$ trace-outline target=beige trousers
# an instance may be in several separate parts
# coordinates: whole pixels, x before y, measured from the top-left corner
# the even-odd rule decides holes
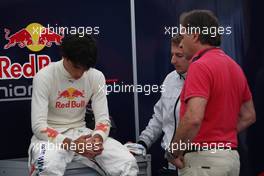
[[[186,153],[184,156],[185,167],[184,168],[179,170],[179,175],[182,176],[239,176],[240,164],[239,155],[237,151],[235,150],[213,150],[209,151],[202,151]]]

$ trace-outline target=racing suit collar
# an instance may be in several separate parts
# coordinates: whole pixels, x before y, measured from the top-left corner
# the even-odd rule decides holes
[[[64,76],[68,79],[71,80],[73,80],[72,76],[70,74],[65,68],[63,64],[63,62],[64,58],[61,58],[63,59],[59,61],[60,63],[59,64],[59,68],[63,75]]]

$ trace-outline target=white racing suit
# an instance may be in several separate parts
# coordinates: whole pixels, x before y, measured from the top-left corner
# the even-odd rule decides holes
[[[160,94],[162,95],[154,107],[154,113],[147,126],[144,131],[142,131],[139,137],[139,141],[144,142],[148,149],[158,138],[164,131],[164,135],[162,141],[161,146],[165,151],[169,146],[174,136],[176,128],[179,122],[179,118],[180,104],[179,97],[184,83],[185,75],[181,75],[176,72],[177,71],[173,71],[167,75],[163,83],[165,91]],[[172,165],[171,168],[175,168]]]
[[[32,176],[63,176],[66,168],[67,164],[74,161],[81,163],[89,167],[94,169],[103,176],[107,175],[108,176],[136,176],[138,171],[136,162],[134,158],[122,144],[115,140],[110,137],[108,137],[104,143],[104,149],[102,153],[93,159],[89,159],[72,151],[68,151],[61,149],[57,146],[50,142],[37,140],[35,137],[33,137],[29,152],[30,160],[30,171]],[[85,127],[68,130],[62,134],[74,140],[75,139],[82,135],[86,135],[92,133],[92,130]]]
[[[63,59],[45,67],[37,73],[33,80],[33,90],[31,107],[32,112],[31,115],[33,135],[29,149],[29,161],[30,175],[47,176],[63,176],[68,162],[75,161],[80,162],[91,167],[91,162],[93,168],[99,168],[105,175],[118,176],[136,176],[138,171],[136,160],[129,152],[127,148],[117,141],[108,137],[110,125],[105,87],[105,79],[103,74],[99,71],[93,68],[84,73],[82,77],[77,80],[73,79],[70,74],[66,71],[63,65]],[[94,158],[96,159],[92,161],[86,158],[69,150],[62,150],[60,147],[66,137],[72,140],[76,139],[83,135],[100,135],[104,141],[103,145],[104,149],[102,153]],[[95,129],[92,130],[85,127],[85,122],[84,118],[87,103],[92,100],[92,107],[95,118]],[[91,149],[89,146],[80,146],[81,148],[85,147]]]

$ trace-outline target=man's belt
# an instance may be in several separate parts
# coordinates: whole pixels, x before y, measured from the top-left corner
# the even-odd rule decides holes
[[[188,150],[187,149],[184,153],[184,154],[194,152],[204,151],[217,150],[237,150],[237,147],[230,147],[232,148],[228,147],[223,147],[209,148],[203,149],[203,147],[199,147],[194,149]]]

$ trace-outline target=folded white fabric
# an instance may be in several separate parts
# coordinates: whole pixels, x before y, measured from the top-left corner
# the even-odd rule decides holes
[[[136,143],[127,143],[123,145],[126,146],[130,152],[136,155],[144,155],[142,156],[146,155],[146,150],[144,146],[140,144]]]

